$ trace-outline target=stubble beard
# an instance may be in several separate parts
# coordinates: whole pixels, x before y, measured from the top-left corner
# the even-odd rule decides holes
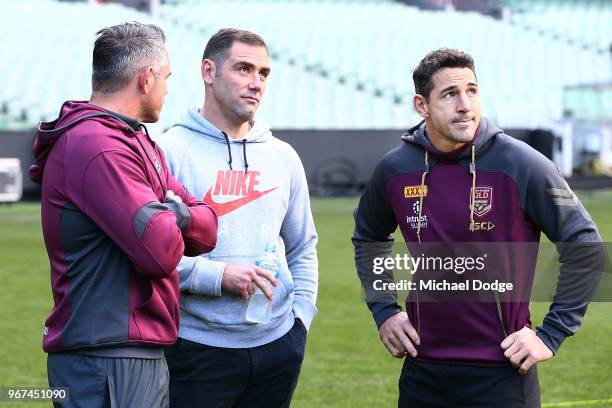
[[[474,136],[473,134],[468,134],[461,132],[463,133],[457,134],[459,133],[450,133],[449,136],[452,141],[459,143],[466,143],[472,141],[472,140]]]
[[[449,131],[449,138],[453,141],[459,143],[467,143],[472,141],[475,135],[475,128],[469,128],[471,129],[465,131],[461,131],[461,132],[454,129],[452,129],[452,125],[451,124]]]
[[[248,122],[252,121],[255,115],[256,111],[256,108],[252,111],[249,110],[241,104],[238,104],[233,110],[236,117],[243,122]]]

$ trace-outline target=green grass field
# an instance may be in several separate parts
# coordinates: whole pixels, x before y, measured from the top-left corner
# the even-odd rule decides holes
[[[294,407],[394,407],[397,400],[397,383],[402,361],[390,357],[380,342],[375,325],[366,306],[361,300],[360,286],[354,270],[350,236],[353,228],[352,213],[357,199],[313,199],[313,211],[319,235],[320,285],[318,299],[319,313],[310,331],[306,356],[293,402]],[[49,283],[49,267],[40,229],[39,204],[0,205],[0,270],[4,291],[1,297],[0,344],[0,386],[46,386],[46,357],[41,348],[43,323],[52,305]],[[591,305],[580,333],[565,342],[556,357],[538,366],[544,407],[556,402],[612,399],[612,303],[597,303]],[[605,240],[612,241],[612,191],[580,194],[581,199],[599,226]],[[538,303],[532,305],[533,322],[540,323],[549,305]],[[612,406],[609,402],[587,405],[600,407]],[[28,406],[40,407],[45,404],[35,403]],[[588,406],[583,404],[562,406]],[[27,405],[9,404],[14,407]]]

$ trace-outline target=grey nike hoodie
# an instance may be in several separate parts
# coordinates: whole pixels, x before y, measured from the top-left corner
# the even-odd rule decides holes
[[[243,139],[232,140],[201,116],[197,108],[191,108],[182,119],[158,139],[171,172],[192,194],[215,210],[219,220],[217,246],[212,252],[200,257],[184,257],[177,268],[180,276],[181,300],[179,337],[192,341],[218,347],[239,348],[259,346],[276,340],[290,330],[296,317],[308,329],[316,313],[315,305],[318,281],[318,266],[316,250],[317,236],[311,213],[307,183],[303,167],[298,155],[290,145],[272,136],[269,126],[255,122]],[[254,264],[269,244],[275,244],[278,259],[279,277],[272,304],[272,318],[268,323],[254,324],[244,320],[248,302],[222,289],[220,284],[226,264]]]

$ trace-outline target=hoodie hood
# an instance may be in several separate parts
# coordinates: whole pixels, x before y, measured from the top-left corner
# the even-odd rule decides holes
[[[469,159],[472,150],[465,147],[474,145],[475,155],[477,156],[483,152],[489,146],[493,139],[498,134],[503,133],[503,130],[499,128],[492,122],[482,116],[480,122],[475,134],[474,138],[463,147],[455,151],[447,153],[438,151],[432,144],[427,135],[425,120],[421,122],[407,131],[401,136],[401,140],[406,143],[413,144],[420,146],[429,153],[435,156],[446,159],[453,159],[457,161],[464,159]]]
[[[227,138],[222,129],[219,129],[201,115],[199,108],[193,107],[174,125],[186,128],[196,132],[204,136],[220,143],[227,143]],[[243,139],[247,143],[255,143],[264,142],[272,136],[269,125],[254,121],[250,130],[243,138],[237,139],[228,139],[233,143],[243,143]]]
[[[103,108],[91,104],[87,101],[67,101],[62,106],[58,118],[50,122],[42,122],[38,125],[33,147],[36,164],[31,166],[29,170],[29,176],[31,180],[37,183],[41,183],[45,165],[48,156],[56,142],[63,134],[74,126],[86,120],[94,120],[99,122],[110,128],[116,128],[127,134],[132,135],[134,132],[129,125]]]
[[[226,144],[227,146],[228,162],[230,169],[233,169],[233,160],[231,148],[231,143],[242,144],[242,151],[245,168],[245,173],[248,173],[247,143],[260,143],[268,141],[272,136],[269,125],[257,122],[251,122],[251,128],[243,138],[237,139],[232,139],[223,131],[219,129],[201,115],[199,108],[193,106],[181,120],[174,125],[174,127],[182,127],[188,129],[197,133],[216,142]]]

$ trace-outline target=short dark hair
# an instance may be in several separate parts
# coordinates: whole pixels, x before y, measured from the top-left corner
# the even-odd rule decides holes
[[[137,22],[128,22],[104,28],[98,31],[93,50],[92,77],[92,90],[100,92],[110,93],[120,90],[128,84],[139,70],[150,64],[155,65],[157,73],[161,68],[160,64],[165,52],[165,35],[162,29],[152,24],[144,24]]]
[[[253,46],[262,46],[268,51],[265,41],[258,35],[249,31],[232,28],[222,28],[210,38],[205,47],[203,55],[203,59],[210,59],[214,61],[216,66],[220,67],[228,57],[228,52],[231,48],[234,42],[238,41]]]
[[[427,54],[419,63],[413,72],[413,79],[416,93],[422,95],[428,101],[432,90],[434,86],[433,81],[433,75],[443,68],[470,68],[476,77],[474,61],[472,56],[456,49],[445,48],[441,48]]]

